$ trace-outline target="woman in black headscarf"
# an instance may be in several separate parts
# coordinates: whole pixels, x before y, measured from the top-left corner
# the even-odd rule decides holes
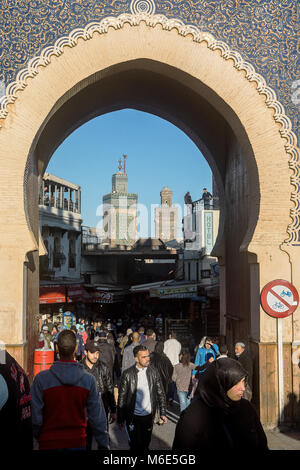
[[[242,398],[243,393],[245,389],[247,373],[237,361],[229,358],[215,360],[200,377],[194,400],[190,406],[183,411],[177,424],[173,446],[173,450],[195,450],[199,451],[216,450],[220,451],[241,450],[257,450],[264,451],[268,449],[266,436],[256,412],[250,402]]]

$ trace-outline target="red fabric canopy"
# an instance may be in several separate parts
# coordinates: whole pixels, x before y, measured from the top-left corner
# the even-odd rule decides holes
[[[47,286],[40,286],[39,304],[61,303],[65,303],[66,299],[65,295],[66,291],[65,286],[57,285],[51,285]]]

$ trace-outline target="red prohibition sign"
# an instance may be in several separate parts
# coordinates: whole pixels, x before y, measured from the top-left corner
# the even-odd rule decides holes
[[[270,282],[264,286],[261,292],[261,305],[265,312],[273,317],[279,318],[283,318],[288,316],[292,314],[297,308],[299,304],[299,295],[295,287],[289,282],[284,280],[279,279]]]

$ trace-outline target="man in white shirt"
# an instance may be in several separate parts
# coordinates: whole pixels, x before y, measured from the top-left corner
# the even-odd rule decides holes
[[[117,414],[117,422],[122,429],[125,421],[129,439],[130,451],[143,452],[148,451],[151,439],[154,416],[158,407],[162,421],[166,424],[167,420],[165,415],[166,409],[166,401],[165,394],[159,373],[156,368],[150,365],[150,361],[149,350],[142,344],[134,348],[133,352],[136,364],[125,370],[122,375],[119,390]]]
[[[169,334],[169,339],[164,342],[164,352],[171,362],[173,366],[173,367],[177,364],[179,363],[179,356],[182,348],[180,343],[176,338],[176,333],[177,332],[173,331]],[[176,389],[176,385],[174,381],[173,381],[169,383],[168,396],[168,401],[170,405],[173,403],[174,398]]]

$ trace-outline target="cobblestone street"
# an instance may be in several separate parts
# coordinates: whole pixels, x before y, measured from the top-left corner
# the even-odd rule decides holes
[[[173,406],[168,408],[167,416],[168,418],[168,423],[162,426],[154,425],[151,444],[150,447],[151,450],[170,450],[172,446],[176,425],[179,415],[179,407],[178,403],[174,402]],[[265,430],[268,441],[269,450],[300,450],[300,431],[288,432],[283,433],[276,430]],[[128,450],[128,441],[125,429],[119,430],[118,425],[114,423],[114,424],[110,426],[111,446],[111,450]]]

